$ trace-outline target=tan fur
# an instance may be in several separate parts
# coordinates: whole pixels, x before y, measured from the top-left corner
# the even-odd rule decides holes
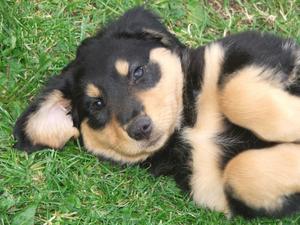
[[[98,87],[91,83],[89,84],[88,84],[86,88],[86,92],[87,96],[92,97],[101,97],[102,93],[102,92]]]
[[[215,142],[214,137],[223,129],[222,122],[222,118],[218,102],[218,92],[217,83],[219,76],[221,67],[223,62],[224,50],[219,44],[213,44],[205,48],[205,60],[204,77],[201,94],[198,98],[197,103],[198,118],[195,127],[191,129],[187,129],[185,133],[188,140],[190,140],[193,147],[192,158],[192,175],[191,179],[192,195],[195,202],[200,205],[219,211],[227,213],[228,212],[227,205],[223,189],[223,183],[221,171],[220,172],[218,161],[221,153],[219,147]]]
[[[237,198],[242,200],[248,204],[248,206],[256,208],[262,208],[269,210],[280,209],[284,197],[300,191],[300,145],[296,144],[290,144],[286,143],[271,148],[258,150],[250,150],[240,154],[229,162],[224,171],[224,183],[232,188]]]
[[[25,128],[26,134],[32,142],[33,144],[37,144],[44,145],[55,148],[61,148],[70,138],[79,136],[78,130],[73,126],[73,122],[71,116],[67,114],[70,107],[70,101],[63,98],[63,94],[58,90],[54,90],[52,93],[47,96],[45,101],[41,105],[39,110],[31,114],[27,121]]]
[[[122,162],[127,162],[131,163],[140,161],[145,159],[155,151],[162,147],[170,135],[180,123],[181,115],[183,106],[182,103],[183,76],[180,60],[177,55],[164,48],[159,48],[151,50],[149,59],[151,63],[158,63],[161,73],[161,78],[154,88],[144,91],[139,91],[136,95],[143,103],[145,108],[144,113],[150,117],[154,125],[150,140],[136,141],[129,137],[126,131],[117,122],[115,118],[101,130],[94,130],[90,128],[86,121],[82,122],[81,127],[81,131],[85,146],[88,150],[100,155]]]
[[[250,66],[237,72],[234,77],[226,85],[220,96],[220,104],[223,112],[229,120],[238,125],[249,129],[262,138],[269,141],[291,142],[300,140],[300,119],[299,115],[300,109],[300,102],[299,97],[293,96],[283,90],[281,86],[282,84],[275,80],[266,79],[272,77],[276,77],[274,70],[268,70],[260,67]]]
[[[141,161],[148,157],[149,153],[141,151],[138,145],[129,139],[129,138],[122,129],[116,122],[114,118],[113,121],[104,128],[106,129],[96,130],[92,129],[87,123],[87,119],[81,123],[81,131],[83,138],[85,147],[90,151],[95,154],[99,155],[116,160],[116,161],[132,163],[136,162]]]
[[[160,81],[156,85],[156,86],[148,90],[139,92],[136,96],[143,102],[145,109],[145,114],[149,116],[152,120],[154,125],[154,132],[158,133],[163,134],[163,142],[173,133],[175,128],[180,125],[182,114],[183,107],[182,98],[183,80],[184,76],[181,67],[181,63],[179,57],[168,50],[164,48],[157,48],[150,51],[150,61],[158,64],[160,68],[161,74]]]
[[[123,76],[127,76],[129,71],[129,64],[126,60],[122,59],[117,59],[115,63],[115,68],[119,74],[119,75]]]

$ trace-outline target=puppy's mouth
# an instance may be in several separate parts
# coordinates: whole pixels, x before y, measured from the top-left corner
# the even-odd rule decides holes
[[[154,135],[147,140],[142,141],[141,143],[141,147],[144,149],[146,149],[146,152],[153,152],[159,149],[163,145],[164,141],[164,135],[162,134],[157,134],[155,135]]]

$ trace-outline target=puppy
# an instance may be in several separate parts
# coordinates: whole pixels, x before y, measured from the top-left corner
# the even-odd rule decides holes
[[[183,190],[188,191],[197,204],[229,215],[280,217],[296,212],[300,209],[300,145],[296,143],[300,138],[300,49],[295,42],[271,35],[254,32],[247,32],[227,37],[196,49],[191,49],[185,46],[160,23],[157,17],[147,10],[140,7],[131,10],[93,36],[83,41],[77,51],[76,58],[63,69],[60,75],[52,77],[41,92],[20,117],[17,121],[14,130],[16,141],[16,148],[30,152],[47,147],[61,149],[70,138],[79,138],[87,150],[106,159],[121,163],[138,163],[149,168],[154,175],[171,175]]]

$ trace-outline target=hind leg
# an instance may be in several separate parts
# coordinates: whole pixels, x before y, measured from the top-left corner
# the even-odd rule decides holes
[[[273,70],[259,67],[257,66],[249,66],[237,72],[224,86],[220,91],[220,103],[221,109],[224,114],[231,122],[248,129],[264,140],[278,142],[291,142],[300,141],[300,97],[292,94],[285,90],[289,82],[293,82],[294,76],[291,75],[288,79],[292,80],[281,81],[283,75]]]
[[[280,217],[294,212],[300,210],[300,145],[287,143],[278,145],[274,147],[258,150],[250,150],[240,154],[229,162],[224,171],[224,184],[226,193],[230,208],[233,213],[242,215],[246,217],[265,216]]]

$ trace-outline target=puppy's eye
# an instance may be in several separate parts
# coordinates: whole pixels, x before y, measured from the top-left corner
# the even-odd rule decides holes
[[[103,99],[99,99],[101,98],[97,99],[96,99],[92,104],[95,109],[99,109],[98,110],[103,108],[104,107],[104,103]]]
[[[137,67],[133,72],[133,78],[135,81],[139,79],[143,76],[144,72],[144,68],[141,66]]]

